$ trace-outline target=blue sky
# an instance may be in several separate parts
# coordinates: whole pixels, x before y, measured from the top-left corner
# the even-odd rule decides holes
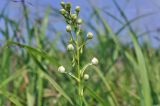
[[[147,30],[151,30],[160,29],[160,21],[159,23],[160,15],[160,0],[117,0],[118,3],[125,12],[126,16],[127,14],[128,19],[132,19],[138,16],[148,13],[155,12],[155,14],[144,18],[139,20],[132,24],[134,28],[139,34]],[[27,0],[25,1],[29,2],[27,5],[30,11],[31,17],[32,18],[38,15],[40,15],[40,16],[44,14],[45,8],[46,7],[50,5],[50,6],[60,9],[60,5],[61,0]],[[12,2],[12,0],[1,0],[0,7],[0,11],[2,10],[5,5],[7,1],[9,1],[9,4],[5,13],[15,20],[18,20],[22,18],[22,14],[21,16],[22,11],[21,7],[21,3],[18,3]],[[120,15],[118,11],[115,7],[112,0],[90,0],[93,5],[99,8],[105,8],[105,10],[110,12],[117,17],[123,21],[123,19]],[[85,20],[89,20],[90,12],[91,14],[92,10],[88,1],[89,0],[64,0],[66,3],[66,1],[70,1],[74,7],[75,6],[77,5],[81,6],[81,17]],[[105,17],[112,29],[116,31],[121,26],[111,18],[106,15],[102,12],[102,16]],[[150,39],[154,47],[159,47],[160,44],[159,43],[156,39],[155,41],[155,36],[159,37],[159,33],[155,32],[150,34]],[[55,18],[54,20],[53,18],[53,24],[55,24],[61,28],[59,29],[64,29],[65,25],[66,24],[62,24],[63,20],[60,20]],[[128,41],[126,40],[128,36],[124,33],[122,33],[121,36],[122,41]],[[3,22],[0,21],[0,27],[3,27]],[[29,3],[33,4],[31,5],[29,5]]]

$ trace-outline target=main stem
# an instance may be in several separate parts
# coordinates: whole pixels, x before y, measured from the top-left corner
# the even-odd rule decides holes
[[[78,33],[76,36],[76,46],[77,54],[76,52],[77,56],[76,59],[77,57],[77,67],[78,77],[79,81],[78,82],[78,90],[79,102],[79,106],[82,106],[82,94],[83,96],[82,91],[83,93],[82,88],[81,81],[81,77],[80,73],[81,75],[80,70],[80,57],[79,46]]]

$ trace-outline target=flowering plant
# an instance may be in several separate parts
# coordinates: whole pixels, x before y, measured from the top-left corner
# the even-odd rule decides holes
[[[66,2],[61,2],[62,10],[61,8],[60,12],[64,17],[67,24],[66,27],[66,31],[69,33],[70,37],[69,42],[67,46],[67,50],[71,52],[73,52],[72,59],[73,57],[72,66],[72,67],[76,69],[77,74],[75,75],[70,72],[65,71],[65,70],[64,66],[60,66],[58,69],[59,72],[64,73],[70,76],[77,81],[78,91],[77,90],[79,99],[78,105],[81,106],[83,105],[83,101],[82,103],[83,97],[83,87],[84,89],[83,81],[89,79],[89,75],[86,73],[85,72],[86,68],[91,65],[97,65],[98,63],[98,59],[95,57],[87,64],[81,69],[80,66],[80,55],[84,54],[83,53],[83,49],[86,44],[87,41],[92,39],[93,38],[93,34],[90,32],[87,33],[86,38],[82,38],[86,40],[82,40],[81,34],[82,30],[80,27],[80,26],[83,22],[81,18],[79,17],[80,7],[81,6],[76,6],[74,13],[71,12],[71,4],[69,2],[65,3]]]

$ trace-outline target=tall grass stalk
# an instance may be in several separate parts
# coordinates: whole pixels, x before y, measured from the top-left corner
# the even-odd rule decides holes
[[[144,106],[152,106],[151,91],[149,82],[148,73],[145,60],[141,49],[139,46],[138,41],[136,35],[136,34],[132,28],[130,24],[128,24],[129,29],[131,33],[130,36],[131,34],[131,38],[134,45],[137,58],[138,63],[139,73],[141,78],[140,78],[142,82],[141,81],[142,87],[142,91],[141,104],[142,106],[146,105]],[[113,0],[113,2],[117,8],[117,10],[119,10],[121,15],[124,19],[127,22],[125,23],[129,23],[129,22],[126,16],[125,15],[125,14],[120,7],[116,1],[117,0]]]

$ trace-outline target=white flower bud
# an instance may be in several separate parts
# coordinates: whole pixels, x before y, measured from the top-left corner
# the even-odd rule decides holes
[[[91,61],[91,62],[93,65],[97,65],[99,61],[98,60],[98,59],[94,57]]]
[[[75,8],[76,12],[78,12],[80,11],[80,6],[76,6],[76,10]]]
[[[83,22],[81,18],[80,17],[77,21],[78,24],[82,24],[82,22]]]
[[[66,31],[69,32],[71,32],[71,26],[69,25],[66,26]]]
[[[77,14],[71,14],[71,18],[74,20],[78,19],[77,18]]]
[[[94,38],[93,37],[93,33],[89,32],[87,34],[87,38],[90,39]]]
[[[88,74],[84,74],[84,79],[87,80],[89,79],[89,75]]]
[[[60,3],[63,8],[65,8],[65,2],[62,2]]]
[[[58,69],[58,70],[60,73],[64,73],[65,71],[65,70],[64,66],[60,66]]]
[[[67,50],[71,51],[74,50],[74,46],[72,44],[68,44],[67,46]]]
[[[60,12],[62,15],[65,15],[66,11],[65,9],[61,9]]]

